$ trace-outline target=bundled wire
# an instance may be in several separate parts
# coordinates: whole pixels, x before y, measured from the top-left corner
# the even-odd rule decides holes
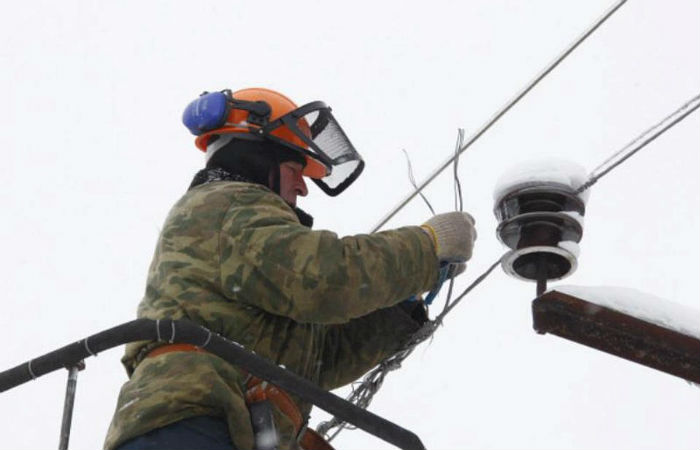
[[[364,376],[362,380],[351,385],[352,392],[347,396],[346,400],[365,410],[370,404],[375,395],[382,386],[386,377],[389,373],[402,367],[403,361],[411,355],[418,345],[433,337],[436,330],[441,326],[446,315],[468,294],[477,286],[486,279],[501,262],[500,258],[478,277],[450,304],[450,300],[454,283],[454,277],[449,280],[449,289],[446,301],[442,311],[435,319],[425,322],[420,329],[413,334],[400,350],[385,359]],[[328,441],[332,441],[343,429],[354,429],[356,428],[335,417],[319,424],[316,430],[319,434],[324,435]]]
[[[412,335],[399,351],[382,361],[360,381],[352,384],[352,390],[346,400],[365,410],[383,384],[387,374],[400,368],[404,360],[413,353],[416,347],[433,336],[436,330],[441,326],[446,315],[454,309],[460,301],[489,276],[501,262],[501,257],[478,277],[452,302],[452,296],[454,285],[454,277],[449,278],[449,285],[443,310],[432,320],[427,321],[417,332]],[[583,192],[615,168],[700,107],[700,94],[691,99],[661,121],[645,131],[607,159],[592,172],[588,180],[577,189],[577,193]],[[458,173],[458,162],[465,131],[459,129],[453,165],[455,209],[462,212],[463,200]],[[334,416],[331,420],[319,424],[317,431],[331,441],[344,429],[355,429],[347,423]],[[404,151],[408,162],[410,182],[416,187],[409,155]],[[434,215],[434,210],[425,196],[420,194]],[[429,295],[436,295],[435,291]]]
[[[451,301],[454,285],[454,272],[446,271],[447,276],[442,278],[443,282],[449,277],[448,291],[443,309],[435,319],[426,321],[407,341],[397,352],[386,358],[373,369],[365,375],[361,381],[351,384],[351,392],[346,400],[361,408],[366,409],[383,384],[386,377],[389,373],[402,367],[403,361],[411,355],[418,345],[433,337],[436,330],[441,326],[446,315],[470,292],[478,285],[500,264],[500,258],[473,282],[455,299]],[[463,198],[458,173],[459,148],[461,148],[464,137],[464,130],[459,129],[455,152],[453,177],[454,181],[455,210],[463,211]],[[334,416],[330,421],[323,422],[317,426],[317,432],[325,437],[328,441],[332,441],[342,430],[356,428]],[[407,152],[403,150],[408,162],[409,174],[409,180],[415,186],[411,163]],[[443,283],[438,281],[436,288],[428,294],[431,299],[437,295]],[[434,210],[425,196],[421,193],[424,200],[434,215]],[[430,303],[426,298],[426,305]]]
[[[465,133],[464,129],[459,128],[454,152],[453,165],[453,172],[454,188],[455,202],[454,211],[463,211],[463,199],[460,180],[458,174],[458,167],[459,159],[464,141]],[[413,170],[412,162],[408,153],[405,149],[402,149],[407,162],[408,177],[410,183],[418,193],[429,209],[432,215],[436,214],[434,209],[424,193],[419,189]]]
[[[461,153],[461,149],[463,145],[465,134],[465,130],[459,127],[458,131],[458,135],[454,153],[453,174],[454,183],[455,199],[455,211],[463,212],[463,199],[461,185],[458,174],[458,169],[459,157]]]
[[[418,189],[417,183],[414,175],[411,161],[407,151],[403,148],[402,151],[404,153],[407,163],[409,181],[414,188]],[[420,197],[421,197],[433,215],[435,215],[435,212],[431,204],[427,198],[423,193],[424,192],[419,192]]]
[[[494,114],[484,125],[465,142],[463,131],[459,131],[457,148],[454,155],[440,166],[419,186],[414,180],[409,159],[409,175],[414,191],[389,213],[371,231],[376,232],[416,195],[420,194],[433,213],[433,209],[421,191],[448,166],[454,162],[455,196],[455,209],[462,212],[463,200],[458,175],[457,161],[460,154],[475,142],[528,93],[624,4],[627,0],[619,0],[612,6],[583,33],[549,64],[531,81],[509,101]],[[454,279],[450,279],[448,294],[443,310],[434,320],[426,322],[421,329],[413,335],[400,351],[383,361],[363,378],[362,382],[352,385],[352,391],[347,400],[363,408],[367,408],[375,394],[381,386],[388,372],[398,369],[405,358],[409,356],[418,345],[433,335],[436,329],[441,325],[444,318],[462,299],[487,277],[502,262],[500,257],[452,302],[451,301]],[[346,423],[334,417],[329,421],[319,424],[317,431],[331,441],[339,432],[348,427]],[[329,434],[333,428],[338,428],[334,433]]]

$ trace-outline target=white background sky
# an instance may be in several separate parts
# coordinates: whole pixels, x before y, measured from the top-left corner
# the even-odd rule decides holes
[[[317,228],[332,229],[342,235],[366,232],[410,190],[401,148],[408,150],[420,181],[452,152],[458,126],[470,134],[607,8],[613,1],[534,1],[331,2],[300,0],[292,2],[138,1],[105,2],[65,0],[5,2],[0,20],[0,147],[2,151],[0,203],[2,297],[0,370],[135,317],[160,225],[204,161],[179,119],[184,106],[203,90],[264,86],[282,91],[298,103],[326,100],[367,163],[364,175],[342,197],[328,198],[314,187],[301,205],[316,217]],[[534,334],[530,310],[535,285],[509,278],[499,269],[455,310],[429,346],[418,349],[400,372],[391,374],[371,410],[417,433],[428,448],[525,449],[695,449],[700,447],[700,390],[677,378],[549,335]],[[559,156],[590,169],[700,90],[700,1],[629,1],[621,10],[461,158],[460,171],[467,209],[476,217],[479,234],[473,259],[458,284],[463,288],[504,251],[496,238],[491,195],[497,178],[512,165],[536,157]],[[695,113],[596,185],[590,195],[578,271],[562,283],[632,287],[700,310],[700,176],[700,114]],[[0,431],[4,448],[55,448],[58,439],[65,382],[63,370],[0,395]],[[121,347],[86,361],[88,369],[80,374],[71,444],[72,449],[100,448],[125,374],[119,363]],[[445,173],[426,192],[439,212],[453,209],[451,178]],[[346,431],[334,443],[341,449],[391,448],[361,431]],[[416,200],[388,224],[393,227],[424,222],[430,211]],[[325,416],[315,409],[312,423]]]

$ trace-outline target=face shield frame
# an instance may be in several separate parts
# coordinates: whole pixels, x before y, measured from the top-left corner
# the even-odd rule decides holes
[[[330,196],[336,196],[349,187],[360,175],[364,168],[364,162],[332,114],[331,108],[321,101],[314,101],[297,108],[262,127],[258,132],[265,137],[300,152],[320,162],[327,170],[326,176],[321,178],[311,178],[316,185],[325,193]],[[283,126],[284,126],[303,142],[308,148],[301,147],[270,133]],[[342,180],[336,184],[325,181],[332,177],[335,168],[336,172],[341,165],[352,163],[356,164]],[[325,142],[329,148],[324,148],[326,145],[322,141],[329,126],[333,135],[331,143]],[[339,146],[340,152],[334,158],[333,151],[330,146],[332,142]],[[316,118],[309,124],[305,117],[318,113]],[[306,124],[302,127],[298,124]]]
[[[292,110],[270,122],[271,107],[265,100],[253,101],[236,99],[230,90],[226,89],[218,92],[205,92],[187,106],[183,114],[183,123],[201,142],[196,144],[201,150],[205,150],[207,141],[202,138],[215,134],[217,130],[228,127],[238,128],[241,139],[267,139],[298,152],[307,157],[308,164],[314,162],[307,175],[323,191],[330,196],[336,196],[345,190],[357,179],[364,169],[364,162],[331,112],[331,108],[321,101],[314,101]],[[248,112],[247,118],[240,123],[227,123],[231,110],[243,110]],[[292,134],[293,140],[283,137]]]

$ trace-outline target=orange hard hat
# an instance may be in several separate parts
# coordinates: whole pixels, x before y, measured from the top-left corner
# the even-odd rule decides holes
[[[232,99],[254,102],[265,102],[270,108],[269,121],[273,121],[296,109],[297,105],[281,93],[266,88],[248,88],[231,93]],[[206,132],[196,137],[195,144],[200,150],[206,151],[210,136],[237,133],[258,136],[251,131],[261,128],[248,120],[250,112],[248,110],[232,107],[224,124],[220,127]],[[282,141],[303,149],[307,149],[308,145],[285,125],[273,129],[270,134]],[[311,178],[320,179],[327,175],[328,169],[319,161],[304,153],[306,161],[303,174]],[[311,138],[311,132],[308,124],[305,119],[300,119],[296,124],[307,137]],[[290,146],[289,151],[298,151]]]

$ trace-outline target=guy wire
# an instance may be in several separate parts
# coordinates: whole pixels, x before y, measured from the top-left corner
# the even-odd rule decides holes
[[[526,95],[584,41],[623,5],[628,0],[620,0],[610,8],[560,54],[551,62],[532,80],[511,99],[503,106],[475,133],[462,146],[459,151],[460,154],[473,144],[505,114]],[[400,210],[430,183],[447,167],[452,163],[454,156],[450,156],[447,160],[440,165],[428,178],[411,193],[398,204],[395,208],[382,218],[378,224],[374,226],[371,232],[376,232],[385,224]]]
[[[425,322],[419,330],[413,334],[400,350],[385,359],[363,377],[362,381],[351,384],[351,393],[345,399],[361,408],[367,408],[375,395],[381,387],[387,374],[400,368],[403,361],[423,342],[431,338],[442,323],[444,318],[457,304],[461,300],[478,285],[486,279],[500,263],[501,257],[495,262],[489,268],[472,282],[455,300],[450,306],[450,299],[454,278],[450,279],[450,286],[444,309],[436,319]],[[321,422],[315,430],[330,442],[344,429],[353,429],[355,428],[334,416],[329,421]],[[332,434],[328,434],[333,428],[337,428]]]
[[[447,302],[445,307],[443,311],[440,315],[436,317],[435,322],[442,322],[443,318],[468,294],[477,286],[486,279],[501,262],[502,258],[503,257],[499,257],[495,262],[491,264],[487,270],[478,277],[450,304]]]
[[[647,145],[700,107],[700,93],[679,108],[659,122],[645,131],[611,156],[591,172],[589,179],[576,190],[577,194],[581,193],[588,189],[600,179]]]
[[[558,56],[552,62],[488,120],[466,143],[462,144],[458,151],[439,167],[419,186],[414,186],[415,190],[387,215],[373,228],[371,232],[376,232],[447,167],[450,163],[475,142],[570,54],[575,49],[623,5],[628,0],[619,0]],[[458,302],[487,277],[501,261],[500,257],[486,272],[481,275],[451,304],[448,297],[443,312],[433,321],[428,320],[423,326],[409,341],[403,350],[398,352],[391,357],[387,358],[365,376],[357,389],[354,388],[348,400],[364,408],[370,403],[373,396],[380,387],[387,372],[400,367],[400,363],[411,353],[416,346],[432,335],[447,313],[451,311]],[[331,428],[339,428],[328,440],[331,440],[348,425],[335,417],[318,425],[317,430],[321,435],[327,435]],[[455,175],[457,170],[455,163]]]
[[[383,360],[362,378],[362,381],[351,384],[351,392],[345,399],[361,408],[368,408],[375,395],[383,385],[384,380],[388,373],[401,368],[402,362],[423,342],[432,338],[435,332],[442,324],[444,318],[454,307],[461,300],[488,276],[500,262],[501,258],[481,275],[451,303],[454,285],[454,273],[450,276],[447,294],[442,312],[433,320],[428,319],[408,340],[397,352]],[[315,430],[330,442],[344,429],[351,429],[355,427],[333,416],[330,420],[320,423]],[[458,155],[455,159],[454,177],[455,183],[455,207],[462,209],[461,187],[457,169]],[[459,147],[463,138],[463,129],[458,131],[457,149]],[[410,159],[404,149],[409,165],[409,175],[411,172]]]

